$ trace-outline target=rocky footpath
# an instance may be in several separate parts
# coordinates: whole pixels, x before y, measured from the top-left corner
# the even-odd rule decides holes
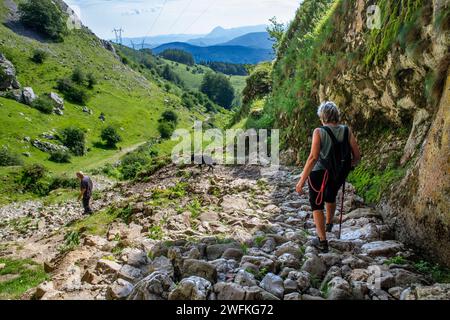
[[[28,201],[20,203],[13,203],[0,207],[0,243],[17,242],[16,243],[37,241],[50,235],[64,231],[65,226],[84,218],[82,214],[81,203],[75,200],[77,195],[73,194],[73,199],[59,203],[49,204],[44,201]],[[120,194],[114,191],[113,183],[104,177],[95,177],[97,192],[104,194],[101,198],[93,202],[93,209],[100,210],[121,198]],[[57,189],[56,193],[60,192]]]
[[[345,205],[346,212],[341,239],[337,239],[338,226],[330,234],[330,253],[320,254],[311,244],[315,231],[307,196],[296,194],[294,189],[299,173],[284,167],[277,171],[256,167],[219,167],[214,174],[201,174],[198,169],[188,168],[182,169],[169,166],[151,177],[148,182],[131,185],[119,185],[114,189],[124,197],[113,205],[120,212],[127,213],[126,223],[119,219],[110,225],[105,236],[81,233],[80,245],[68,252],[56,254],[45,262],[45,269],[51,273],[51,280],[26,293],[23,299],[84,299],[177,300],[181,299],[196,300],[214,299],[227,300],[278,300],[366,299],[379,300],[406,299],[450,299],[450,284],[436,284],[426,275],[418,273],[408,261],[414,258],[414,252],[393,239],[391,230],[383,223],[380,213],[366,207],[349,185]],[[53,242],[63,241],[55,236]],[[34,245],[39,248],[39,241]]]

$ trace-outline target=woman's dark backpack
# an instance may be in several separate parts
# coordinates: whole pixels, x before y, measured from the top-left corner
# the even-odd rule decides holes
[[[324,167],[328,170],[330,178],[334,181],[341,185],[345,182],[351,170],[352,157],[351,148],[349,140],[349,128],[345,126],[344,137],[342,142],[338,141],[332,131],[328,126],[320,127],[325,130],[330,137],[332,141],[332,147],[326,159],[320,159],[320,161]]]

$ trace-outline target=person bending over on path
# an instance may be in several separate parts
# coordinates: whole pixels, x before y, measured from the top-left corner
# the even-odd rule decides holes
[[[328,252],[328,244],[326,232],[331,232],[333,227],[333,221],[336,209],[336,200],[338,191],[343,185],[351,167],[355,167],[361,159],[360,149],[353,133],[348,127],[340,124],[340,111],[334,102],[325,102],[318,108],[318,115],[324,127],[315,129],[313,136],[311,151],[310,155],[306,163],[296,188],[296,190],[300,195],[307,180],[309,187],[309,198],[312,209],[317,232],[318,238],[313,240],[313,245],[323,252]],[[341,161],[336,159],[339,150],[348,150],[348,170],[344,169]],[[324,209],[326,206],[326,222],[324,216]],[[348,137],[348,142],[344,140]],[[329,164],[334,162],[334,166]]]
[[[83,172],[79,171],[81,172],[77,172],[76,176],[80,181],[80,194],[78,198],[78,201],[82,200],[82,202],[84,209],[84,214],[90,214],[92,213],[92,209],[90,207],[90,202],[92,194],[93,188],[93,183],[90,177],[86,175]]]

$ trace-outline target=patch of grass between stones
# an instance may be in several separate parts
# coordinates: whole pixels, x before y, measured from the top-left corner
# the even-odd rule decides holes
[[[0,300],[7,299],[17,299],[29,289],[32,288],[49,279],[42,266],[29,259],[19,260],[0,258],[0,264],[6,264],[0,271]]]

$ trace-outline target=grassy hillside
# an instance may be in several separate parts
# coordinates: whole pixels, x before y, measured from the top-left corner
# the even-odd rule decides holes
[[[32,87],[35,93],[40,96],[53,92],[63,96],[56,88],[57,80],[71,75],[74,69],[78,67],[87,72],[93,72],[98,83],[89,92],[90,98],[86,105],[92,111],[91,115],[82,111],[83,106],[65,101],[64,116],[44,114],[28,106],[9,99],[0,98],[1,123],[0,128],[0,145],[5,146],[12,152],[20,155],[25,164],[41,163],[57,174],[67,173],[71,176],[75,170],[89,170],[120,159],[123,155],[150,140],[159,137],[158,122],[163,112],[169,110],[175,111],[179,118],[178,127],[191,128],[195,119],[211,119],[211,116],[201,109],[188,110],[181,103],[182,90],[173,86],[157,76],[146,71],[137,72],[112,53],[104,48],[100,40],[87,29],[71,31],[61,43],[43,41],[18,34],[2,23],[0,27],[0,52],[15,65],[18,80],[23,87]],[[52,131],[57,133],[70,125],[83,129],[86,134],[88,153],[82,157],[72,156],[70,164],[59,164],[49,161],[49,154],[38,150],[25,140],[26,137],[52,142],[43,138],[41,134]],[[99,143],[101,130],[110,124],[117,129],[123,140],[119,145],[117,150],[105,149]],[[37,48],[48,52],[48,57],[43,64],[37,64],[30,59]],[[169,153],[174,142],[167,140],[154,147],[159,154]],[[4,2],[0,2],[0,20],[5,22],[9,11]],[[221,113],[212,118],[219,122],[225,123]],[[4,176],[13,169],[2,167],[0,173]],[[107,120],[102,122],[99,117],[102,112]],[[22,153],[31,153],[29,158]]]
[[[208,72],[214,72],[213,70],[205,66],[200,65],[196,65],[193,67],[188,66],[184,64],[178,63],[163,59],[160,59],[171,66],[173,70],[181,79],[185,85],[187,89],[194,90],[198,90],[200,87],[203,80],[204,75]],[[228,76],[234,88],[236,93],[241,93],[245,86],[246,76]]]
[[[159,56],[155,56],[150,53],[152,51],[137,51],[125,46],[121,46],[115,45],[122,59],[124,59],[128,64],[148,78],[157,81],[161,86],[160,79],[157,75],[163,69],[165,65],[168,65],[173,72],[179,77],[182,83],[182,89],[189,90],[199,90],[203,80],[204,75],[208,72],[216,72],[208,67],[200,64],[192,66],[190,66],[165,59]],[[228,76],[235,91],[237,96],[240,96],[245,86],[245,83],[247,76],[243,76],[231,75],[233,76]]]

